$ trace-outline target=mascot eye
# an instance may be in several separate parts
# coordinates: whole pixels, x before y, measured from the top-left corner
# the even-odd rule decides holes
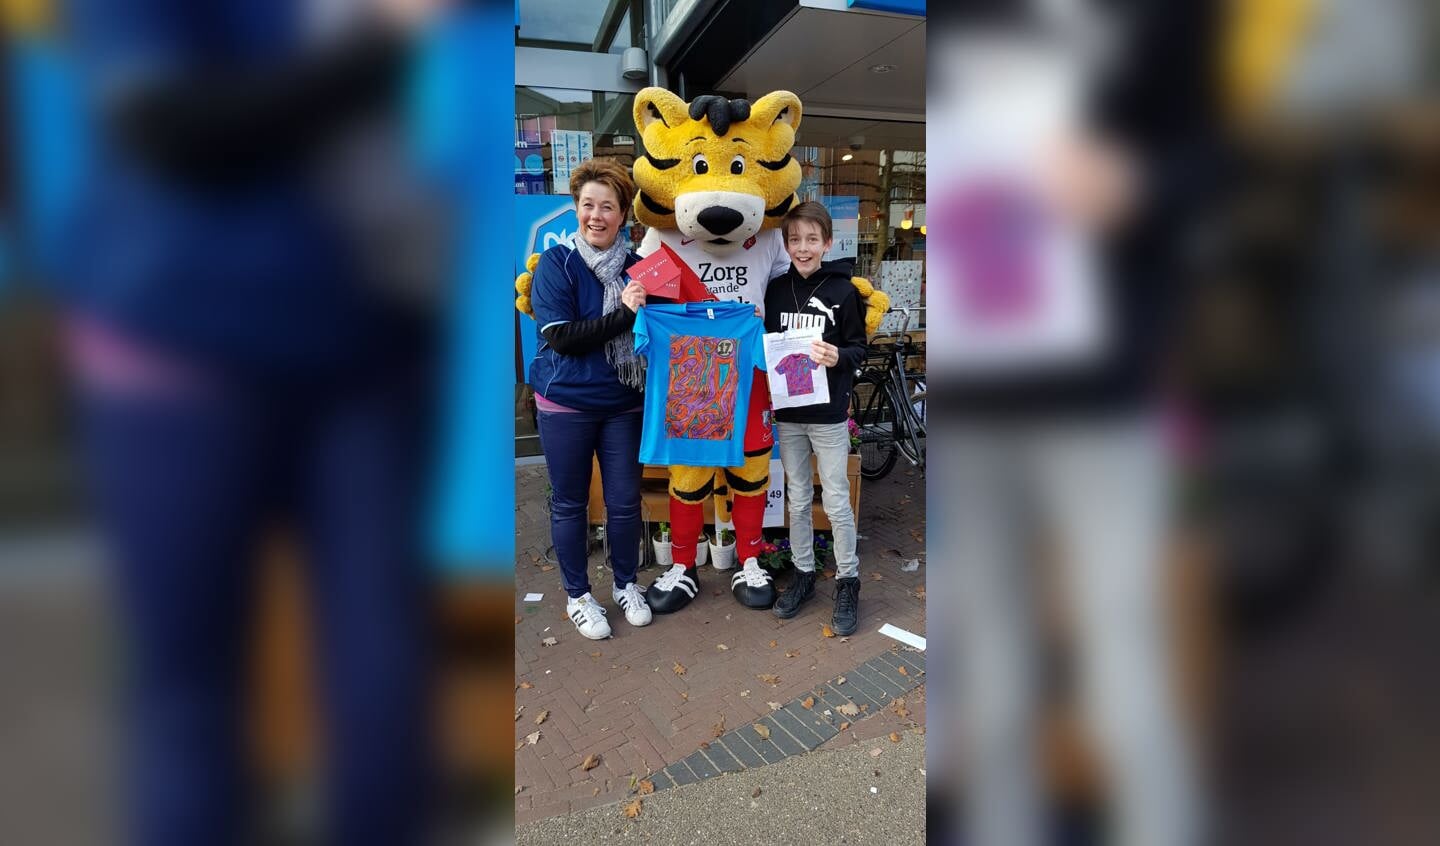
[[[740,175],[744,173],[745,167],[745,163],[743,157],[737,154],[732,160],[730,167],[730,172],[735,175]]]
[[[703,175],[708,173],[710,169],[707,158],[702,154],[698,154],[693,157],[692,161],[694,173],[698,175]]]

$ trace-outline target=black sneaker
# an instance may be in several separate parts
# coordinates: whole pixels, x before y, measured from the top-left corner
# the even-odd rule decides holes
[[[771,575],[760,567],[756,558],[752,557],[745,560],[744,564],[732,577],[732,595],[744,606],[755,609],[768,609],[776,602],[776,593]]]
[[[853,634],[858,626],[858,597],[860,586],[858,576],[836,579],[834,612],[832,622],[832,629],[836,635],[845,636]]]
[[[686,607],[694,598],[699,591],[698,572],[695,568],[688,569],[677,562],[645,590],[645,599],[652,611],[658,614],[674,613]]]
[[[774,614],[781,619],[788,619],[794,617],[798,612],[802,604],[813,596],[817,574],[813,571],[806,572],[797,570],[794,581],[788,589],[781,593],[773,608]]]

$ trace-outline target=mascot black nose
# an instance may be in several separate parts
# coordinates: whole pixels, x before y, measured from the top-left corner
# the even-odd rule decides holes
[[[744,222],[743,214],[733,209],[722,206],[710,206],[701,211],[698,216],[698,222],[708,231],[717,236],[723,236],[731,232]]]

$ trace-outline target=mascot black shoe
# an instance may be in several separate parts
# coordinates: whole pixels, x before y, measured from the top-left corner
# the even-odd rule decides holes
[[[697,568],[693,567],[687,569],[684,565],[676,563],[646,589],[646,600],[653,613],[660,614],[674,613],[686,607],[699,592],[698,575]]]
[[[759,565],[757,559],[753,557],[746,559],[743,567],[732,576],[731,590],[734,597],[744,606],[756,609],[770,609],[776,601],[776,592],[771,575]]]

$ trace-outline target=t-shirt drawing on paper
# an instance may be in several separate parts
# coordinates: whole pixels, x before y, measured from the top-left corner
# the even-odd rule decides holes
[[[792,353],[781,360],[774,369],[785,378],[786,392],[791,398],[814,394],[814,381],[812,372],[820,367],[807,354],[801,353]]]
[[[822,329],[815,327],[803,329],[768,333],[763,338],[767,374],[773,407],[777,409],[826,404],[831,397],[827,378],[815,378],[815,371],[822,369],[810,357],[811,344],[822,339]],[[819,315],[795,315],[786,313],[785,317],[818,317],[822,322],[825,318]]]
[[[634,331],[637,352],[647,357],[647,369],[640,460],[648,464],[708,467],[731,467],[743,464],[747,413],[755,371],[765,369],[762,322],[756,318],[753,304],[708,301],[673,305],[646,305],[638,311]]]

